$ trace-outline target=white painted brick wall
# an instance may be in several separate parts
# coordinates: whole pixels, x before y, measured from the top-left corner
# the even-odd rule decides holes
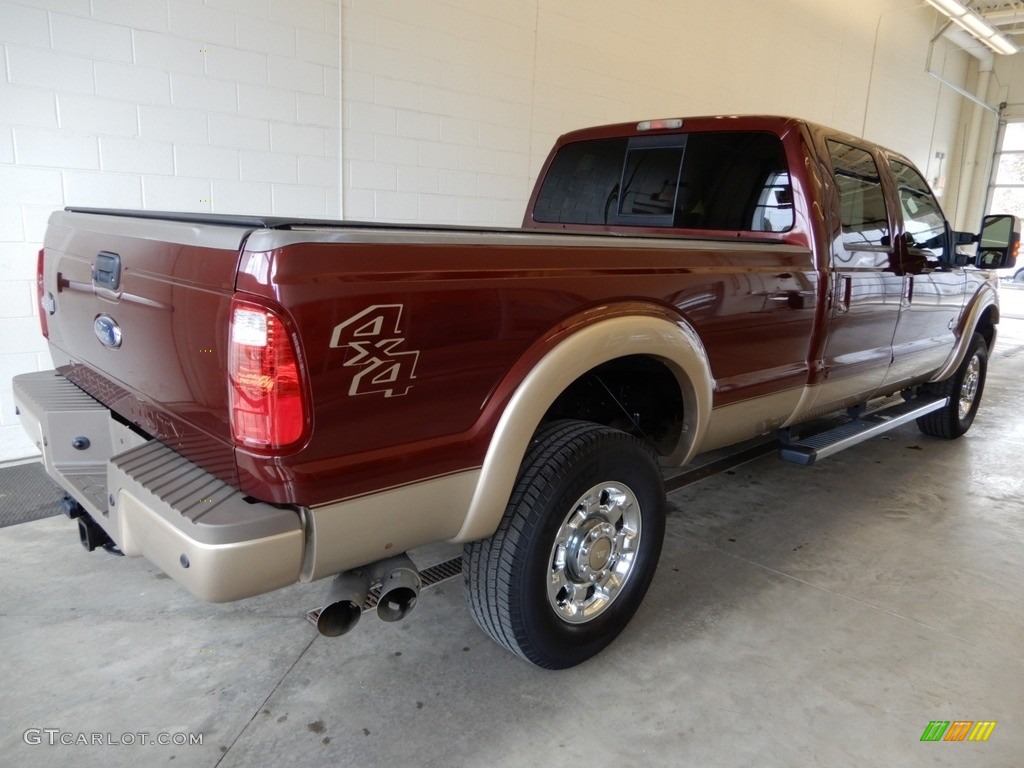
[[[66,171],[62,173],[63,179],[63,196],[65,201],[73,201],[73,205],[92,207],[139,208],[157,208],[161,206],[145,204],[140,183],[140,177],[136,174],[74,172]],[[195,206],[189,206],[187,210],[195,210]]]
[[[290,215],[316,217],[339,215],[339,149],[328,145],[328,135],[339,142],[339,0],[0,0],[0,462],[35,452],[13,417],[10,376],[51,365],[36,319],[34,284],[36,257],[50,212],[66,205]]]
[[[49,22],[47,14],[44,10],[19,6],[12,6],[0,9],[0,41],[17,43],[21,45],[43,48],[48,48],[50,41]]]
[[[296,31],[290,24],[262,19],[239,16],[236,23],[236,44],[240,49],[269,54],[277,54],[285,56],[296,56]]]
[[[11,85],[6,85],[3,89],[3,99],[0,99],[0,123],[9,129],[14,123],[42,127],[57,127],[56,97],[54,93],[44,90]]]
[[[85,56],[93,60],[128,62],[132,62],[132,37],[130,28],[52,12],[49,19],[52,44],[54,50]]]
[[[297,118],[296,101],[295,91],[252,84],[240,84],[238,88],[238,111],[240,115],[250,117],[289,123],[295,123]]]
[[[291,124],[272,124],[266,120],[230,115],[210,114],[208,124],[210,145],[246,149],[265,150],[270,148],[270,138],[272,126]]]
[[[13,128],[15,152],[15,162],[21,165],[63,168],[99,169],[98,141],[95,136],[64,131],[17,126]]]
[[[383,211],[399,213],[410,220],[515,225],[521,221],[526,197],[553,139],[562,132],[590,124],[671,115],[758,112],[796,114],[879,140],[894,130],[897,147],[924,165],[937,148],[952,157],[959,112],[940,106],[940,85],[922,70],[934,26],[934,11],[889,0],[867,0],[861,3],[753,3],[748,0],[645,6],[644,13],[614,0],[418,0],[343,0],[343,149],[345,213],[351,217],[380,216]],[[964,53],[945,55],[946,43],[939,42],[939,54],[959,81],[966,77]],[[891,117],[911,93],[913,121]],[[873,58],[890,66],[885,75],[871,78]],[[407,193],[419,196],[415,209],[406,197]],[[799,45],[779,44],[798,35]],[[421,174],[424,169],[437,169],[437,177]],[[412,144],[417,147],[418,162],[412,163]]]
[[[107,98],[57,93],[58,124],[65,131],[96,136],[117,136],[130,138],[139,135],[138,105],[131,103]]]
[[[493,1],[478,3],[426,0],[414,4],[365,0],[346,0],[343,5],[344,62],[342,67],[344,104],[343,131],[344,199],[346,216],[474,224],[513,224],[519,222],[529,183],[533,70],[537,2],[503,4]],[[498,219],[499,203],[512,202],[520,212],[512,219]],[[508,215],[509,206],[501,205],[501,215]]]
[[[174,145],[169,142],[145,141],[109,136],[99,137],[100,159],[102,170],[112,172],[172,175],[174,171]]]
[[[206,145],[193,145],[179,144],[174,147],[174,168],[176,176],[206,179],[238,180],[240,176],[240,163],[238,150]]]
[[[96,61],[94,65],[96,96],[118,99],[130,104],[166,106],[170,104],[170,74],[165,71],[150,69],[132,64]]]
[[[94,92],[94,86],[91,60],[85,57],[67,55],[48,50],[24,47],[15,43],[7,43],[8,80],[11,84],[41,88],[53,92],[66,92],[90,94]]]
[[[236,83],[209,79],[204,75],[199,76],[180,73],[171,73],[171,103],[174,108],[194,109],[206,112],[235,114],[238,110]]]

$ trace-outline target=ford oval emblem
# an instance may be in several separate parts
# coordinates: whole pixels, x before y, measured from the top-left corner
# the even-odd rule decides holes
[[[122,341],[122,333],[120,328],[116,321],[111,317],[107,315],[99,315],[94,322],[94,332],[96,336],[103,345],[108,348],[113,349],[120,348]]]

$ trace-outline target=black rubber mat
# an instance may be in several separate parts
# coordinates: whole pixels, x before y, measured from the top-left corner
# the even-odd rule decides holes
[[[40,463],[31,463],[0,469],[0,528],[61,514],[60,502],[64,495],[63,490],[47,476]]]

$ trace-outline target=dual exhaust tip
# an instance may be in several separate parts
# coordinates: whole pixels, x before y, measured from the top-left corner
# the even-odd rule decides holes
[[[422,584],[418,570],[408,556],[403,554],[357,569],[339,574],[331,585],[326,606],[320,610],[315,625],[322,636],[338,637],[352,630],[360,619],[371,588],[380,584],[380,595],[376,605],[377,616],[384,621],[393,622],[403,619],[415,607]]]

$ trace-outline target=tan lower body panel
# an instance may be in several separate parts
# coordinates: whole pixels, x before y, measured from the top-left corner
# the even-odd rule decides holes
[[[302,573],[302,581],[311,581],[380,560],[416,547],[454,537],[459,530],[480,478],[480,469],[475,469],[431,479],[365,496],[306,510],[307,545]]]

